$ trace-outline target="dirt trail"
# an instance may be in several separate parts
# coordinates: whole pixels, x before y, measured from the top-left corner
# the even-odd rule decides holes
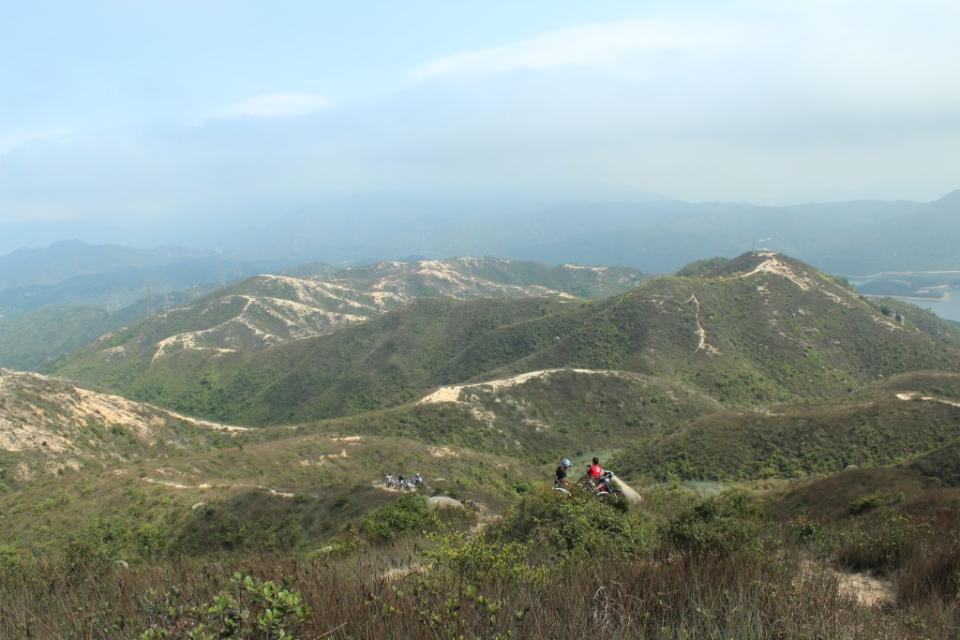
[[[855,599],[861,606],[872,607],[890,605],[895,603],[896,597],[894,586],[890,581],[880,579],[865,573],[847,572],[837,570],[812,561],[804,561],[801,567],[801,573],[809,576],[820,575],[831,577],[837,580],[840,595]]]
[[[960,402],[952,400],[930,396],[923,395],[919,392],[914,391],[912,392],[904,392],[895,394],[897,398],[903,401],[921,401],[934,402],[958,408],[960,408]]]
[[[895,592],[892,583],[864,574],[838,572],[839,588],[840,593],[856,598],[861,605],[870,607],[891,604],[895,603]]]
[[[230,489],[254,489],[264,491],[274,496],[289,499],[295,498],[295,493],[281,491],[261,485],[245,484],[234,484],[230,483],[224,484],[215,484],[207,482],[192,485],[172,481],[160,480],[145,477],[139,479],[146,483],[158,485],[180,490],[208,490],[217,488]]]
[[[697,329],[696,333],[698,337],[698,345],[694,353],[703,352],[712,355],[716,355],[720,353],[719,349],[708,343],[706,330],[701,318],[701,306],[699,301],[694,293],[685,303],[695,305]]]
[[[622,377],[629,376],[628,372],[608,370],[570,368],[553,368],[526,372],[510,377],[474,383],[446,386],[440,388],[419,400],[416,404],[420,405],[461,402],[462,392],[477,389],[496,391],[522,385],[532,380],[543,379],[557,374],[570,373],[585,375],[618,376]]]

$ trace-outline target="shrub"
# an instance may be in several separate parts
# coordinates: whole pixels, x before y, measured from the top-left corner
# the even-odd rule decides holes
[[[435,547],[426,553],[427,557],[434,561],[437,567],[449,569],[457,576],[473,581],[489,580],[512,581],[521,581],[541,584],[545,582],[547,575],[546,567],[537,568],[528,565],[529,545],[519,542],[508,542],[492,541],[481,536],[470,535],[460,532],[441,536],[435,540]]]
[[[742,492],[729,492],[720,496],[706,500],[691,509],[681,513],[668,524],[667,537],[677,548],[698,553],[728,553],[738,549],[754,547],[760,544],[760,537],[762,530],[762,512],[756,500]]]
[[[542,490],[529,496],[508,511],[500,522],[490,527],[485,534],[488,540],[502,542],[529,542],[539,554],[548,558],[562,558],[594,556],[608,554],[626,556],[652,540],[652,527],[646,519],[639,515],[630,513],[614,504],[583,494],[564,495],[550,490]]]
[[[0,544],[0,571],[15,569],[19,567],[21,562],[20,548],[15,544]]]
[[[423,497],[411,494],[402,495],[393,503],[379,507],[369,512],[364,518],[361,525],[361,532],[373,541],[384,542],[393,540],[406,532],[429,529],[436,524],[436,516],[432,513]]]
[[[157,527],[149,523],[144,523],[134,526],[122,517],[106,517],[98,516],[90,525],[71,534],[68,538],[65,550],[65,557],[69,565],[77,566],[109,563],[119,561],[150,559],[154,557],[163,543],[163,535]]]
[[[299,593],[290,589],[288,585],[262,580],[252,576],[236,573],[231,580],[233,589],[219,592],[205,605],[187,609],[181,605],[179,589],[171,588],[162,593],[150,589],[142,600],[145,613],[155,621],[141,633],[140,640],[187,637],[196,640],[264,638],[274,640],[291,640],[309,615],[309,610]]]
[[[881,492],[868,495],[861,496],[853,500],[847,509],[851,515],[858,515],[866,513],[884,505],[893,504],[902,501],[904,495],[891,496]]]
[[[356,551],[366,544],[360,537],[354,533],[343,535],[333,540],[328,544],[307,553],[307,557],[311,559],[322,559],[346,556]]]
[[[826,535],[821,524],[805,515],[802,515],[790,521],[788,530],[796,542],[804,545],[815,546],[825,543]]]

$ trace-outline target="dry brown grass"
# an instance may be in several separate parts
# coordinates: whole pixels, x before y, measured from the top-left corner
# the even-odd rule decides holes
[[[624,563],[605,561],[559,569],[546,585],[491,580],[471,581],[438,570],[395,580],[383,579],[369,556],[329,562],[277,554],[204,560],[180,559],[140,568],[94,568],[71,572],[52,564],[40,564],[5,576],[0,587],[0,638],[133,638],[157,620],[143,608],[142,595],[150,589],[178,588],[184,606],[202,605],[226,587],[234,570],[274,579],[287,578],[314,613],[297,631],[301,638],[408,638],[499,637],[542,638],[586,636],[616,638],[781,638],[934,638],[954,635],[957,618],[956,606],[942,600],[901,603],[902,608],[866,609],[839,589],[835,574],[803,571],[798,557],[739,553],[692,558],[664,551]]]

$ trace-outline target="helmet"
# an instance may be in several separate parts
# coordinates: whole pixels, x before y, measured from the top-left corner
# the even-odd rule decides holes
[[[561,462],[561,464],[564,468],[568,468],[572,466],[572,462],[567,458],[563,458]]]

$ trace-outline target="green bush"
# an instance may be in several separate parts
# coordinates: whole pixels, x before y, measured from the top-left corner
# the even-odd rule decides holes
[[[507,512],[499,523],[492,525],[485,533],[488,540],[499,542],[529,542],[537,553],[548,558],[581,557],[609,554],[626,556],[651,542],[653,527],[643,516],[631,513],[615,505],[584,494],[565,495],[551,490],[542,490],[532,494]]]
[[[22,560],[19,547],[15,544],[11,544],[0,544],[0,571],[16,569],[20,566]]]
[[[300,594],[284,584],[261,580],[252,576],[236,573],[231,580],[233,589],[217,593],[206,605],[188,608],[181,605],[179,589],[172,588],[160,593],[151,589],[142,600],[145,613],[155,621],[139,635],[140,640],[154,640],[186,637],[194,640],[241,639],[261,638],[273,640],[292,640],[310,613]]]
[[[681,513],[670,522],[667,528],[667,537],[677,548],[698,553],[728,553],[737,549],[755,547],[760,544],[763,523],[761,508],[754,498],[744,493],[733,491],[704,501],[698,505]]]
[[[435,540],[435,546],[425,554],[434,562],[436,567],[451,570],[455,576],[474,581],[485,580],[520,581],[543,584],[547,576],[546,567],[533,567],[528,562],[530,545],[520,542],[507,542],[493,541],[480,536],[473,536],[460,532],[442,536]]]
[[[852,501],[848,508],[849,513],[853,515],[857,515],[869,512],[883,505],[886,500],[886,495],[878,493],[869,495],[861,496]]]
[[[435,515],[429,508],[425,499],[420,496],[412,494],[402,495],[393,503],[379,507],[369,512],[364,518],[361,524],[361,532],[373,541],[383,542],[392,541],[404,533],[413,531],[429,529],[436,525],[437,519]]]
[[[68,537],[65,552],[65,557],[69,565],[76,566],[135,560],[147,560],[155,557],[163,543],[163,535],[157,527],[150,523],[134,524],[119,516],[108,517],[98,516],[90,525],[73,533]]]

